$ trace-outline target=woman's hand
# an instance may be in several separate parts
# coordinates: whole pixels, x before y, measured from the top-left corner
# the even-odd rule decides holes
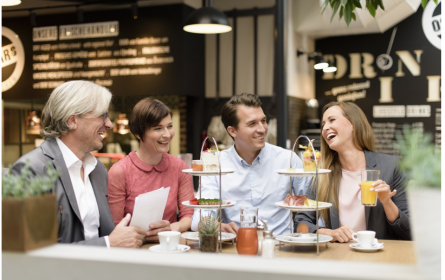
[[[333,238],[331,242],[335,242],[337,241],[341,243],[346,243],[352,240],[352,234],[355,232],[348,226],[343,226],[339,228],[334,230],[333,230],[325,228],[319,229],[319,233],[322,234],[331,236]]]
[[[377,192],[377,196],[381,203],[384,204],[388,203],[393,196],[397,193],[397,190],[393,190],[393,191],[390,190],[390,186],[385,182],[381,180],[378,180],[372,184],[373,186],[374,187],[369,190]]]
[[[172,230],[170,222],[166,220],[161,220],[163,221],[160,221],[152,223],[149,225],[149,229],[146,233],[146,235],[145,240],[151,242],[159,242],[158,235],[156,235],[160,232],[165,231],[170,231]]]

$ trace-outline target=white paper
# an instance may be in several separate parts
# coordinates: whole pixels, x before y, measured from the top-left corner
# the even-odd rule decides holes
[[[139,227],[145,230],[149,230],[149,224],[153,222],[162,221],[163,215],[167,201],[170,187],[165,188],[163,187],[160,189],[142,194],[137,197],[136,196],[134,208],[131,221],[129,226]]]

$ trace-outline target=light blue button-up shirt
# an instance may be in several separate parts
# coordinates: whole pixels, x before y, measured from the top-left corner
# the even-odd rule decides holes
[[[233,173],[222,176],[222,200],[236,201],[235,205],[222,210],[223,223],[235,222],[240,228],[240,208],[249,207],[258,207],[258,215],[260,219],[264,219],[268,221],[268,227],[275,234],[282,234],[290,232],[290,211],[279,207],[274,204],[283,200],[290,191],[290,181],[292,181],[294,195],[301,194],[305,195],[311,185],[311,177],[289,177],[279,174],[274,170],[290,168],[291,151],[266,143],[255,160],[253,161],[252,165],[247,164],[238,154],[233,146],[226,150],[221,152],[221,165],[222,169],[232,169],[237,170]],[[203,176],[201,179],[202,198],[219,198],[219,176]],[[196,231],[200,218],[199,210],[196,210],[192,219],[192,230]],[[293,152],[292,163],[292,167],[303,168],[302,162],[297,155]],[[200,215],[206,215],[205,211]],[[199,199],[199,192],[197,196]]]

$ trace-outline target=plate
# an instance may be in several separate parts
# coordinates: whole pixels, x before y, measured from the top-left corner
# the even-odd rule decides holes
[[[195,176],[215,176],[219,175],[219,171],[194,171],[191,169],[183,169],[182,172]],[[233,169],[222,169],[221,171],[221,175],[224,175],[229,174],[235,172],[235,170]]]
[[[316,237],[317,239],[316,234],[309,233],[311,234],[304,234],[303,233],[301,237],[296,237],[288,236],[291,234],[280,235],[276,236],[275,239],[282,242],[292,244],[317,244]],[[327,235],[319,234],[319,243],[326,243],[332,240],[333,239],[332,237]]]
[[[188,240],[197,241],[199,241],[199,233],[197,232],[187,232],[180,235],[184,238]],[[235,237],[236,239],[236,234],[230,233],[222,232],[222,241],[226,241],[233,240]],[[219,239],[219,235],[218,233],[218,237]]]
[[[316,211],[316,206],[293,206],[285,205],[283,200],[280,202],[276,202],[275,205],[277,205],[279,207],[284,208],[290,210],[294,212],[301,211]],[[332,204],[327,202],[318,202],[321,204],[318,206],[318,210],[321,210],[329,208],[333,205]]]
[[[302,169],[296,168],[296,169],[292,171],[288,171],[287,169],[282,169],[276,170],[274,171],[282,175],[294,177],[312,177],[316,175],[316,172],[314,171],[304,171],[304,169]],[[318,172],[318,174],[326,174],[331,172],[331,170],[329,169],[319,169]]]
[[[148,249],[153,252],[164,253],[177,253],[184,252],[190,250],[190,246],[186,245],[183,245],[179,244],[178,246],[178,250],[172,251],[165,251],[161,250],[161,245],[158,245],[152,246]]]
[[[383,243],[378,243],[374,244],[372,248],[361,248],[359,243],[352,243],[354,244],[350,244],[350,247],[357,251],[362,252],[374,252],[380,250],[384,248]]]
[[[201,209],[217,209],[219,208],[219,204],[217,205],[190,205],[189,201],[183,201],[182,204],[190,208]],[[222,202],[221,209],[231,207],[236,204],[236,201],[232,201],[224,200]]]

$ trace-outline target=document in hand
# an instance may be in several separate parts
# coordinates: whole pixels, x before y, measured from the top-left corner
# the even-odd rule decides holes
[[[135,203],[132,218],[129,226],[139,227],[145,230],[149,230],[149,224],[153,222],[161,221],[162,220],[170,188],[170,187],[165,188],[164,187],[160,188],[160,189],[142,194],[135,198]]]

